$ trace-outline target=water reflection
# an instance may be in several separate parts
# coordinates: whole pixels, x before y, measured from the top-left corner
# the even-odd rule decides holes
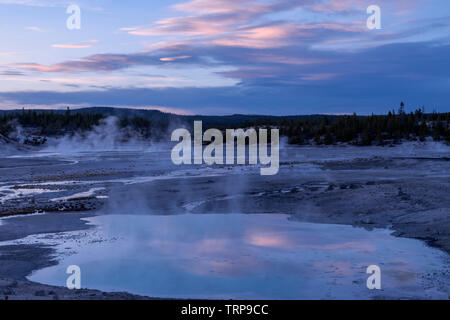
[[[421,297],[441,294],[425,292],[419,275],[442,267],[442,253],[415,240],[395,238],[386,230],[367,231],[346,226],[304,223],[289,221],[285,215],[268,215],[218,214],[212,215],[148,216],[112,215],[95,217],[88,219],[98,226],[101,237],[110,239],[103,242],[93,241],[76,254],[62,260],[59,265],[39,271],[32,276],[31,280],[57,285],[65,285],[65,268],[74,263],[82,268],[82,286],[106,290],[117,290],[159,297],[259,299],[368,298],[378,295],[393,297]],[[365,270],[371,264],[378,264],[382,270],[382,292],[369,291],[365,284],[367,277]]]

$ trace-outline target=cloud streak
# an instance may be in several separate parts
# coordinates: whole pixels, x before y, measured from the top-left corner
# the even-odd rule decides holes
[[[98,42],[97,40],[92,40],[86,43],[70,44],[53,44],[52,47],[55,48],[72,49],[76,49],[91,48],[95,46]]]

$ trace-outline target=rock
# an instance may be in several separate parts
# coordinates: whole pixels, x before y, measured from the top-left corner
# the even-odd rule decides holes
[[[39,297],[45,296],[47,295],[45,291],[46,290],[39,290],[35,292],[35,296],[41,296]]]

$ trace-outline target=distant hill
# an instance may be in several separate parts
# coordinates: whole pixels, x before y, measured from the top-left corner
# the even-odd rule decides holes
[[[323,115],[298,115],[282,116],[260,115],[252,115],[238,114],[217,116],[195,115],[180,115],[169,113],[165,113],[158,110],[136,109],[105,107],[88,107],[90,108],[73,109],[70,113],[82,113],[101,114],[105,116],[114,116],[120,118],[132,118],[137,117],[146,119],[152,122],[167,123],[175,121],[192,125],[193,121],[197,120],[201,120],[205,127],[242,127],[246,122],[250,123],[261,122],[278,122],[282,120],[295,121],[309,119],[320,119],[324,117],[333,118],[337,116]],[[50,112],[57,114],[65,114],[67,110],[60,109],[56,110],[36,109],[32,110],[37,113]],[[0,115],[19,113],[23,110],[0,110]]]

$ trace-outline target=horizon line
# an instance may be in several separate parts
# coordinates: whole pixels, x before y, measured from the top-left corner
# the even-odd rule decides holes
[[[286,117],[309,116],[349,116],[353,115],[362,116],[369,116],[374,115],[379,116],[386,115],[388,112],[395,111],[395,115],[399,113],[394,109],[390,110],[384,113],[373,113],[375,112],[367,113],[348,112],[330,113],[315,113],[293,114],[280,115],[268,114],[244,113],[222,114],[218,114],[214,115],[210,114],[182,114],[174,112],[161,111],[160,109],[156,108],[123,107],[105,106],[76,107],[66,106],[67,107],[55,108],[26,108],[26,107],[15,109],[4,109],[0,107],[0,112],[19,112],[23,110],[27,110],[40,111],[44,112],[47,111],[65,111],[69,107],[69,110],[81,110],[98,108],[109,109],[144,111],[156,111],[164,114],[168,114],[177,116],[190,117],[194,117],[198,116],[203,117],[219,117],[242,116],[251,116],[274,117],[280,117],[278,118]],[[450,112],[450,111],[443,111],[441,112],[434,111],[430,112],[424,112],[424,114],[445,114]],[[404,113],[407,114],[414,113],[414,111],[406,112]],[[422,109],[420,108],[416,108],[415,110]]]

